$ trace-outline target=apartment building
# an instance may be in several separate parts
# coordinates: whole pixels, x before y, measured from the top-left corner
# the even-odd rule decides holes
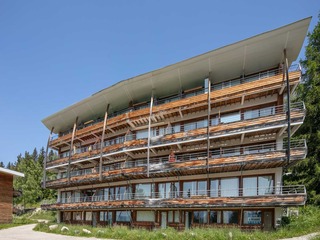
[[[307,18],[291,24],[147,73],[122,81],[95,94],[44,119],[43,123],[50,131],[47,149],[53,149],[57,155],[46,157],[44,169],[45,175],[44,187],[58,190],[57,203],[43,204],[42,209],[58,210],[58,222],[109,226],[116,225],[126,225],[131,227],[160,228],[173,227],[181,230],[194,227],[237,226],[242,228],[271,230],[276,227],[282,215],[283,207],[304,205],[306,200],[305,186],[284,186],[282,179],[285,169],[306,157],[307,149],[305,140],[291,140],[292,136],[303,122],[305,117],[304,103],[290,101],[301,79],[301,70],[299,64],[294,64],[302,47],[311,19]]]

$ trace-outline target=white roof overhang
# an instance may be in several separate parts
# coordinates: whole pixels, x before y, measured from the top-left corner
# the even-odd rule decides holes
[[[0,166],[0,173],[2,173],[15,176],[23,177],[25,176],[24,174],[13,170],[2,168]]]
[[[45,126],[50,130],[54,127],[54,134],[70,129],[77,117],[79,122],[84,122],[104,115],[107,105],[110,104],[109,112],[120,110],[127,107],[129,102],[141,102],[150,99],[152,91],[156,97],[165,96],[176,93],[182,90],[188,89],[199,86],[203,84],[203,80],[208,77],[210,72],[211,81],[215,83],[239,77],[243,74],[247,75],[256,72],[278,66],[284,59],[283,50],[286,49],[289,65],[297,59],[304,41],[312,17],[310,17],[282,27],[241,41],[197,56],[129,79],[121,81],[109,87],[98,92],[87,98],[64,109],[42,120]]]

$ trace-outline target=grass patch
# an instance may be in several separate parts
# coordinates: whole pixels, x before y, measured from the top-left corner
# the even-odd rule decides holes
[[[34,230],[60,234],[74,236],[105,238],[128,240],[155,240],[159,239],[173,240],[177,239],[198,240],[212,239],[219,240],[231,239],[231,235],[233,240],[237,239],[242,240],[269,240],[294,237],[316,232],[320,232],[320,208],[318,207],[309,206],[304,208],[300,208],[300,212],[299,216],[291,218],[289,224],[275,231],[269,232],[256,231],[250,232],[245,232],[235,228],[196,228],[184,231],[178,231],[171,228],[165,229],[161,229],[150,231],[142,229],[130,229],[126,227],[117,226],[109,228],[110,227],[100,227],[94,228],[90,226],[71,225],[65,224],[59,224],[57,228],[53,230],[48,229],[51,224],[39,223]],[[60,231],[63,226],[69,227],[69,231],[62,232]],[[82,231],[84,228],[90,231],[90,235]],[[319,240],[318,236],[314,239]]]
[[[31,219],[29,219],[25,217],[14,217],[12,223],[4,224],[0,224],[0,230],[2,229],[6,229],[19,226],[23,225],[36,223],[36,221]]]

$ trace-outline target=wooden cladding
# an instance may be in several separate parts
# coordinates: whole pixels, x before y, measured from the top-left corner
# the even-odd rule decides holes
[[[0,223],[11,223],[12,221],[13,195],[13,176],[11,175],[0,173]]]

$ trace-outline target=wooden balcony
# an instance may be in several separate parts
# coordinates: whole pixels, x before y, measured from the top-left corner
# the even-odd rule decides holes
[[[164,196],[159,193],[152,193],[151,196],[142,196],[137,194],[129,193],[114,196],[113,199],[104,199],[104,196],[99,196],[85,197],[62,199],[61,202],[52,204],[45,204],[41,206],[42,209],[47,210],[75,210],[80,209],[84,210],[101,209],[120,209],[124,207],[128,209],[142,208],[147,209],[179,208],[180,209],[187,208],[198,209],[219,208],[256,207],[270,207],[295,206],[304,205],[307,197],[305,187],[300,185],[296,186],[285,186],[271,187],[267,189],[253,189],[261,194],[250,194],[250,196],[243,196],[244,190],[253,190],[251,189],[236,189],[236,194],[231,194],[227,192],[222,193],[222,192],[207,191],[190,193],[189,191],[178,192]],[[233,193],[235,192],[234,189],[230,189]]]
[[[187,175],[206,174],[208,169],[210,173],[228,172],[280,167],[288,165],[286,151],[281,145],[281,149],[275,144],[264,144],[240,148],[238,147],[234,148],[222,149],[210,152],[210,157],[207,164],[207,153],[182,154],[176,157],[174,162],[169,162],[168,157],[160,158],[152,158],[149,162],[149,171],[150,177],[155,178]],[[147,170],[148,166],[147,159],[142,159],[133,161],[110,164],[103,167],[102,178],[102,182],[113,181],[118,181],[132,179],[142,179],[147,178]],[[70,172],[70,181],[68,181],[67,174],[61,175],[56,179],[47,181],[46,186],[50,188],[57,188],[93,184],[101,183],[99,176],[99,170],[97,167]],[[307,147],[304,140],[291,141],[290,162],[292,164],[305,158],[307,151]]]
[[[244,81],[244,83],[234,86],[218,90],[213,90],[211,96],[211,103],[213,107],[234,102],[240,102],[246,99],[246,100],[268,94],[282,92],[285,86],[283,79],[282,72],[277,70],[274,74],[252,81]],[[188,98],[184,98],[171,102],[153,106],[153,119],[156,121],[161,121],[169,117],[183,115],[192,112],[207,108],[207,94],[202,94]],[[142,109],[131,111],[112,117],[108,119],[108,125],[106,131],[111,133],[128,127],[146,125],[148,122],[149,112],[149,108]],[[103,122],[97,122],[96,124],[82,128],[76,131],[76,139],[86,140],[100,136],[103,128]],[[50,148],[57,148],[66,146],[70,143],[72,134],[69,133],[50,141]],[[298,69],[289,73],[290,82],[290,86],[294,88],[299,82],[301,73]]]
[[[209,138],[211,139],[255,132],[270,130],[277,132],[282,128],[285,128],[287,123],[286,116],[286,111],[282,105],[274,108],[274,113],[270,115],[247,119],[246,120],[242,114],[240,122],[239,120],[233,122],[220,124],[209,127]],[[196,129],[186,131],[182,128],[180,132],[174,134],[174,129],[168,129],[168,134],[157,137],[157,141],[151,141],[150,147],[154,149],[166,147],[170,147],[176,145],[183,145],[192,142],[203,141],[207,139],[207,127]],[[133,153],[136,151],[147,151],[147,139],[139,139],[135,140],[130,140],[125,142],[104,147],[103,152],[103,157],[112,157],[129,152]],[[72,164],[79,162],[90,161],[100,158],[100,145],[94,145],[92,150],[88,150],[88,147],[84,148],[83,152],[73,155],[70,160]],[[295,125],[299,126],[303,122],[305,115],[305,111],[303,103],[295,103],[291,105],[291,126]],[[67,156],[47,163],[47,167],[50,168],[67,164],[69,159]]]

